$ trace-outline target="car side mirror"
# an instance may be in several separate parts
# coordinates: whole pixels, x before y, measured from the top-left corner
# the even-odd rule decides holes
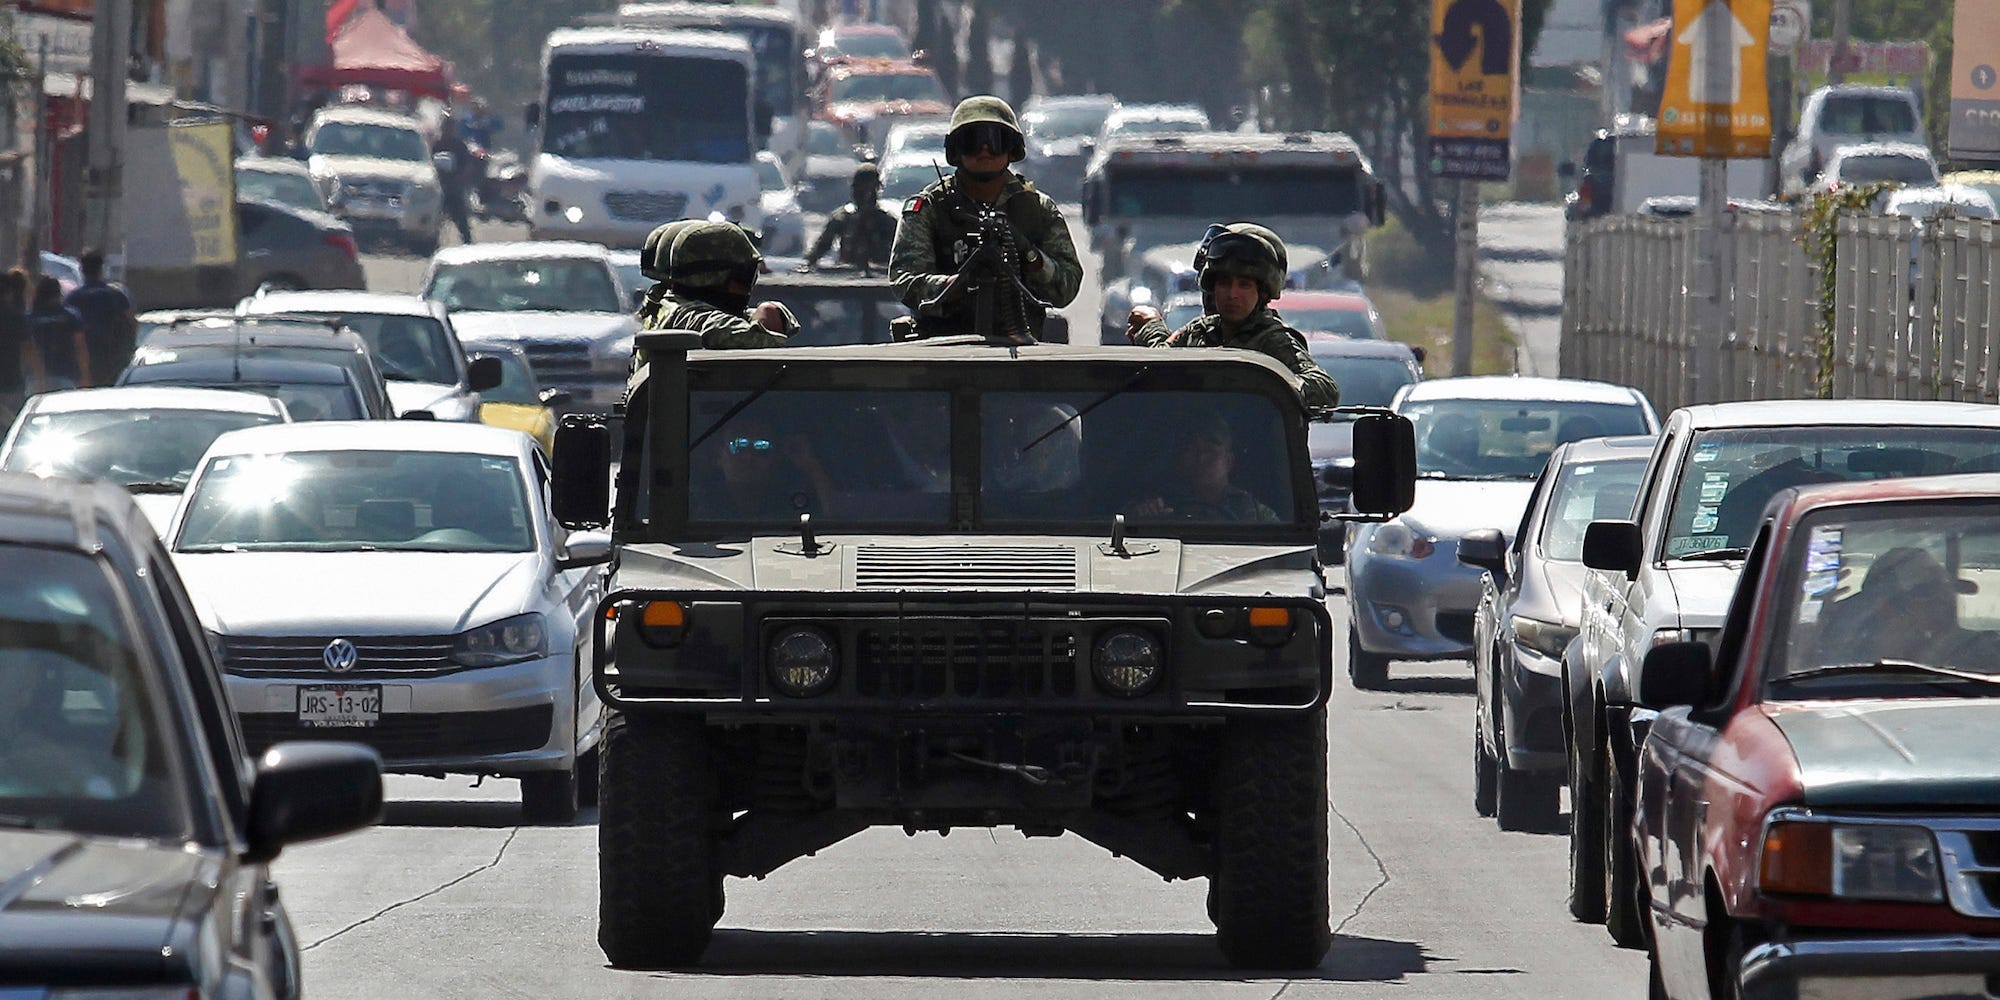
[[[1631,521],[1617,520],[1598,520],[1590,523],[1584,532],[1583,561],[1588,568],[1625,573],[1628,579],[1635,579],[1641,566],[1643,545],[1638,524]]]
[[[544,407],[555,408],[565,406],[572,402],[574,396],[569,391],[556,388],[549,388],[541,391],[538,398]]]
[[[609,525],[611,442],[609,430],[603,418],[596,414],[569,414],[562,418],[555,435],[552,462],[552,506],[555,519],[567,529],[574,531],[605,527]]]
[[[1414,359],[1420,367],[1427,361],[1427,353],[1426,349],[1420,346],[1412,345],[1408,345]]]
[[[613,540],[608,532],[594,530],[572,533],[564,543],[563,552],[556,561],[557,568],[564,570],[586,566],[599,565],[610,561],[613,551]]]
[[[1704,705],[1709,701],[1713,675],[1713,656],[1708,644],[1700,641],[1678,641],[1652,647],[1641,662],[1638,680],[1638,699],[1643,707],[1657,711],[1675,707]]]
[[[503,379],[503,371],[500,359],[493,357],[480,357],[472,361],[468,367],[468,385],[471,391],[479,392],[498,387]]]
[[[1416,465],[1413,424],[1406,418],[1396,413],[1365,413],[1356,419],[1353,429],[1354,469],[1351,498],[1353,509],[1361,514],[1392,515],[1408,511],[1414,504]]]
[[[380,757],[374,749],[359,744],[331,742],[287,742],[271,747],[258,762],[250,794],[245,859],[252,863],[269,862],[287,845],[342,834],[374,824],[382,816],[383,798]]]
[[[1506,555],[1506,541],[1502,532],[1497,529],[1486,528],[1469,531],[1461,537],[1457,545],[1457,558],[1462,563],[1491,572],[1497,578],[1504,578],[1507,572]]]

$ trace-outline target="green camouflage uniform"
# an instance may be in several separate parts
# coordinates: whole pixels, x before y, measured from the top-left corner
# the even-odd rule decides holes
[[[1299,377],[1301,392],[1308,406],[1329,407],[1338,405],[1339,388],[1330,375],[1317,364],[1306,347],[1303,335],[1283,323],[1279,316],[1269,308],[1262,308],[1234,327],[1213,313],[1196,318],[1178,331],[1170,333],[1163,322],[1157,319],[1148,322],[1132,337],[1135,344],[1151,347],[1227,347],[1258,351],[1275,359]]]
[[[967,237],[969,230],[944,205],[956,198],[956,173],[905,202],[892,253],[889,274],[902,302],[913,311],[942,292],[954,277],[955,244]],[[1040,270],[1023,274],[1023,283],[1040,299],[1060,309],[1075,300],[1082,280],[1082,268],[1065,220],[1054,200],[1017,175],[1011,175],[997,203],[1017,234],[1036,248],[1044,259]]]
[[[1233,486],[1219,501],[1211,502],[1200,500],[1191,496],[1171,496],[1163,498],[1166,506],[1172,513],[1171,517],[1180,517],[1200,522],[1253,523],[1277,523],[1280,519],[1278,514],[1248,491]]]
[[[836,239],[840,242],[835,258],[838,264],[854,267],[872,266],[879,267],[886,263],[897,233],[897,222],[894,216],[878,205],[865,210],[853,203],[847,203],[833,212],[805,258],[807,263],[815,265],[831,250]]]

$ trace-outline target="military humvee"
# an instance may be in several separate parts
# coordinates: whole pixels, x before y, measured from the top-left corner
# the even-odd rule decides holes
[[[699,962],[724,905],[724,877],[760,877],[868,828],[1014,827],[1030,837],[1073,833],[1171,879],[1206,877],[1221,951],[1239,967],[1314,967],[1329,949],[1326,701],[1331,685],[1332,631],[1315,551],[1320,512],[1307,452],[1307,414],[1288,371],[1252,351],[1032,345],[1011,348],[960,337],[881,345],[710,352],[690,333],[642,334],[612,500],[609,432],[577,415],[558,434],[554,481],[558,519],[577,527],[612,523],[618,554],[594,641],[594,681],[611,711],[601,749],[599,943],[614,966],[667,967]],[[1410,505],[1415,463],[1408,421],[1378,409],[1355,420],[1357,516],[1386,516]]]

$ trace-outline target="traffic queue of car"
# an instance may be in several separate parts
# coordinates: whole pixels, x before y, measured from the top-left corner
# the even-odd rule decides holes
[[[1841,400],[1732,403],[1687,407],[1658,420],[1642,396],[1617,386],[1524,378],[1444,378],[1399,389],[1392,406],[1416,424],[1419,476],[1415,507],[1383,525],[1355,525],[1336,544],[1345,550],[1351,620],[1345,668],[1357,689],[1387,689],[1392,660],[1472,660],[1474,809],[1509,831],[1561,832],[1566,791],[1572,916],[1604,925],[1616,944],[1648,951],[1654,997],[1981,996],[2000,955],[2000,771],[1995,770],[1994,644],[2000,627],[2000,484],[2000,419],[2000,410],[1975,404]]]

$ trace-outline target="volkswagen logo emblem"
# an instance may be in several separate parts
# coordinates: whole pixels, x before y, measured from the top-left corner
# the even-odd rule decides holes
[[[322,654],[323,663],[328,670],[337,673],[344,673],[354,668],[358,661],[358,650],[350,640],[343,638],[337,638],[328,643]]]

